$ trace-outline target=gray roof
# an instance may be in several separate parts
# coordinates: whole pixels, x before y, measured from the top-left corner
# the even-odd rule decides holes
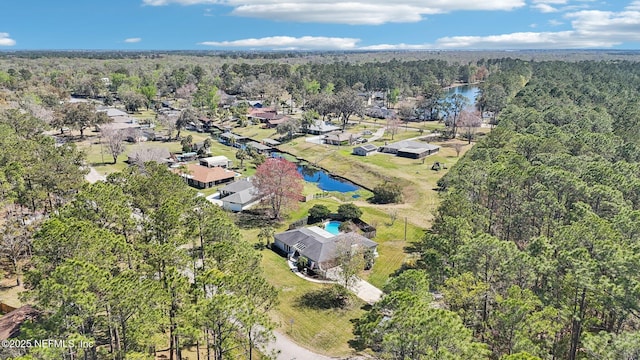
[[[229,132],[226,132],[219,135],[220,137],[229,139],[231,138],[235,138],[236,140],[245,139],[245,137]]]
[[[269,150],[272,148],[268,146],[254,141],[252,142],[250,142],[246,145],[252,147],[257,150]]]
[[[220,189],[219,188],[220,192],[225,192],[236,193],[245,190],[253,188],[253,184],[249,181],[245,179],[243,179],[234,182]]]
[[[394,143],[388,144],[381,147],[387,149],[392,149],[405,151],[408,149],[416,149],[435,150],[441,147],[423,142],[407,140],[403,140],[405,141],[401,141]]]
[[[376,145],[370,144],[365,144],[354,148],[354,150],[360,148],[366,151],[373,151],[377,149],[378,148]]]
[[[266,139],[261,140],[265,143],[274,146],[280,145],[280,142],[277,141],[273,139],[266,138]]]
[[[336,241],[349,241],[359,244],[368,248],[373,248],[377,246],[377,243],[357,233],[342,233],[336,236],[316,226],[305,228],[301,228],[287,231],[275,235],[275,239],[295,249],[303,256],[307,257],[309,260],[320,263],[335,259],[336,247]]]
[[[236,192],[232,194],[221,199],[224,203],[225,202],[244,205],[250,203],[259,199],[258,195],[255,188],[251,187],[251,188]]]
[[[148,147],[144,148],[139,148],[135,150],[128,154],[129,161],[144,163],[150,161],[154,161],[159,163],[166,162],[171,156],[171,155],[168,149],[164,147]]]
[[[320,120],[318,120],[313,124],[308,127],[308,131],[326,132],[338,130],[341,128],[338,126],[333,125]]]
[[[124,116],[128,116],[128,113],[125,112],[118,109],[112,108],[108,108],[106,109],[96,110],[100,112],[105,112],[107,116],[111,117]]]

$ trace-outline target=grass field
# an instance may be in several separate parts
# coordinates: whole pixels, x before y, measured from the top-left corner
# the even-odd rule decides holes
[[[273,319],[277,322],[279,329],[299,344],[303,345],[314,351],[333,356],[344,356],[353,353],[348,344],[354,337],[352,320],[359,318],[364,312],[363,307],[364,303],[356,299],[350,309],[343,310],[335,309],[318,309],[310,308],[300,303],[302,297],[306,294],[310,294],[321,290],[328,285],[312,283],[293,274],[288,267],[285,260],[273,251],[266,249],[263,253],[262,264],[269,282],[280,291],[280,303],[276,311],[272,312]]]

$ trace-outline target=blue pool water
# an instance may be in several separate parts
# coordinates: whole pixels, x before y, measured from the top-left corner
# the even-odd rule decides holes
[[[329,221],[325,226],[325,230],[330,233],[335,235],[339,234],[339,227],[341,223],[340,221]]]

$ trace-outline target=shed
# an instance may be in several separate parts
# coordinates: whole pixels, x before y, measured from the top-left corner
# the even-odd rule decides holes
[[[219,155],[220,156],[215,156],[203,158],[199,161],[200,165],[203,166],[211,168],[212,167],[220,167],[227,168],[232,166],[232,161],[230,160],[225,156]]]
[[[353,148],[352,154],[362,156],[367,156],[372,153],[376,151],[378,147],[372,144],[365,144],[360,146]]]

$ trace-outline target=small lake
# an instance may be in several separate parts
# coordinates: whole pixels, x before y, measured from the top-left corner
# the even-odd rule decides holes
[[[455,94],[460,94],[466,97],[469,101],[470,106],[474,106],[480,91],[480,87],[473,85],[464,85],[460,86],[453,87],[447,90],[447,96],[450,97]]]
[[[359,187],[347,181],[333,177],[325,171],[305,165],[298,165],[297,167],[298,171],[303,177],[305,181],[316,183],[319,188],[325,191],[335,191],[345,193],[359,190]]]
[[[297,169],[305,181],[315,183],[321,190],[328,191],[333,191],[345,193],[359,190],[360,188],[350,182],[332,176],[325,171],[305,164],[300,164],[298,159],[290,155],[274,152],[270,154],[272,157],[281,158],[297,163]]]

